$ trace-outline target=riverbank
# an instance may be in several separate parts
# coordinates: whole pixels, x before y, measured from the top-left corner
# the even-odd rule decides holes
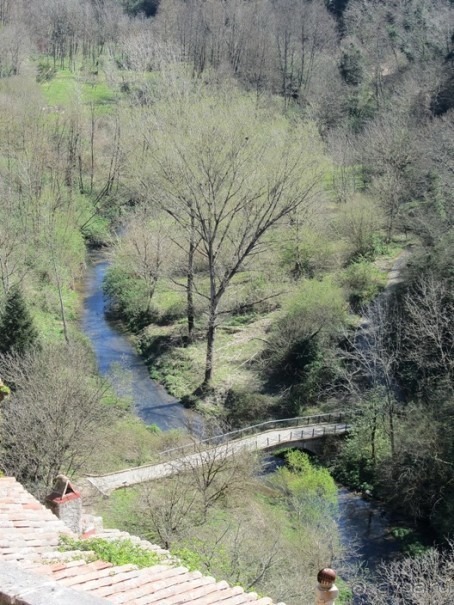
[[[103,513],[106,523],[147,536],[153,541],[166,546],[187,566],[242,586],[247,589],[270,595],[277,601],[284,601],[289,604],[306,603],[305,599],[312,596],[313,576],[320,564],[332,564],[334,551],[338,552],[339,544],[333,519],[336,487],[325,470],[309,465],[309,471],[300,477],[293,471],[285,469],[268,476],[264,484],[260,460],[250,455],[226,459],[218,455],[209,463],[211,482],[202,481],[207,475],[198,467],[181,471],[177,477],[116,491],[109,499],[102,500]],[[300,493],[303,489],[302,507],[298,512],[285,500]],[[321,507],[320,496],[321,492],[327,509]],[[222,489],[222,498],[215,497]],[[304,484],[304,489],[299,484],[300,479]]]
[[[354,262],[339,258],[332,259],[333,265],[339,265],[337,271],[323,269],[295,279],[279,267],[279,258],[268,256],[257,271],[241,270],[231,285],[217,319],[213,375],[208,389],[202,387],[206,359],[207,279],[202,270],[198,276],[194,330],[189,341],[184,277],[180,274],[168,279],[162,277],[152,284],[152,294],[147,297],[146,283],[121,256],[129,245],[126,232],[124,241],[113,254],[113,264],[106,281],[116,314],[130,329],[134,343],[149,369],[151,377],[165,387],[167,391],[189,406],[220,417],[237,426],[273,417],[309,414],[320,404],[320,393],[335,377],[329,369],[336,354],[336,346],[344,330],[354,329],[360,321],[357,311],[384,290],[401,248],[400,241],[379,254],[376,261],[363,259]],[[301,344],[309,340],[307,351]]]
[[[118,322],[112,322],[105,316],[102,286],[103,273],[107,265],[107,247],[96,247],[88,250],[85,275],[76,283],[75,291],[78,301],[77,313],[72,325],[75,338],[83,340],[87,348],[87,354],[92,354],[96,369],[109,383],[104,400],[106,405],[113,406],[112,422],[99,433],[97,450],[85,461],[82,477],[87,473],[105,473],[156,461],[160,451],[179,446],[187,442],[186,425],[198,426],[193,413],[186,410],[160,386],[150,380],[147,369],[131,344],[129,336]]]
[[[173,400],[163,389],[150,380],[145,366],[133,348],[128,336],[120,324],[106,319],[104,311],[104,297],[102,293],[102,280],[108,265],[104,251],[94,253],[87,277],[84,304],[83,328],[92,343],[100,370],[104,374],[109,374],[116,363],[121,375],[130,374],[129,385],[136,384],[136,389],[130,388],[129,395],[135,402],[134,410],[145,423],[151,419],[166,430],[174,423],[180,422],[181,416],[174,414],[175,410],[182,412],[183,408],[176,407]],[[392,558],[400,549],[400,544],[392,532],[394,526],[388,514],[375,502],[367,502],[358,495],[352,493],[341,487],[339,491],[339,528],[345,548],[350,552],[346,561],[350,565],[360,562],[374,568],[380,559]],[[125,393],[125,380],[117,382],[119,392]],[[164,396],[164,403],[156,402],[156,394]],[[151,391],[154,399],[148,404],[150,393],[144,393],[143,389]],[[358,539],[361,545],[356,554],[351,553],[357,549]],[[190,414],[186,409],[184,414]]]
[[[332,525],[332,518],[322,514],[320,501],[316,506],[323,519],[317,526],[317,530],[311,526],[312,520],[311,505],[306,494],[297,507],[296,494],[301,489],[295,475],[291,480],[296,482],[288,494],[288,503],[281,493],[283,478],[276,471],[282,464],[276,464],[273,456],[273,462],[268,462],[265,468],[253,482],[245,481],[239,501],[224,501],[219,511],[208,516],[206,523],[186,527],[178,515],[179,504],[172,497],[172,481],[154,482],[147,485],[119,490],[102,502],[102,512],[107,524],[144,535],[160,543],[163,535],[167,535],[173,552],[190,568],[203,569],[221,579],[230,572],[228,551],[235,543],[240,564],[245,564],[243,548],[252,528],[258,530],[257,523],[266,531],[267,539],[256,533],[254,543],[248,543],[248,566],[259,555],[266,558],[265,541],[268,546],[279,535],[279,544],[274,544],[273,560],[280,569],[285,568],[288,587],[284,588],[280,582],[271,581],[272,570],[267,570],[266,575],[270,582],[264,590],[277,598],[293,604],[294,598],[284,591],[293,589],[295,562],[299,561],[299,588],[317,565],[332,565],[339,571],[342,596],[338,603],[359,603],[365,578],[370,580],[381,561],[389,562],[400,555],[400,544],[393,533],[395,521],[377,502],[363,499],[360,495],[350,492],[341,486],[337,487],[337,505],[328,499],[326,504],[329,508],[334,505],[336,525]],[[163,523],[162,513],[166,505],[171,507],[172,503],[176,508],[174,535],[164,534],[156,535],[156,523]],[[176,480],[186,495],[191,477],[183,474]],[[232,542],[230,532],[234,527],[241,528],[241,536]],[[150,503],[155,502],[157,510],[147,512],[143,507],[143,501]],[[322,543],[329,549],[323,554],[312,540],[318,544],[323,533]],[[247,509],[254,515],[254,522],[249,525]],[[211,551],[212,545],[223,534],[223,540]],[[295,548],[296,559],[292,563],[291,554]],[[189,509],[188,515],[195,512]],[[260,584],[255,589],[262,589]]]

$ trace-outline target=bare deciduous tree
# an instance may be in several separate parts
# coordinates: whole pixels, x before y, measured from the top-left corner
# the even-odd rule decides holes
[[[0,39],[0,77],[4,77],[19,74],[22,65],[29,51],[30,44],[26,30],[23,24],[19,23],[13,23],[2,27],[2,35]]]
[[[419,279],[405,296],[404,307],[407,317],[404,333],[405,337],[405,350],[404,354],[407,359],[416,363],[430,379],[430,375],[444,379],[448,388],[453,383],[454,375],[454,332],[453,327],[454,303],[449,283],[436,278],[432,273]]]
[[[202,519],[206,520],[209,510],[219,502],[246,489],[248,480],[249,482],[258,466],[255,456],[248,452],[236,451],[229,443],[216,445],[207,449],[205,444],[194,441],[195,454],[186,459],[183,465],[178,465],[178,470],[186,476],[190,486],[198,495],[201,509]]]
[[[198,289],[198,294],[208,301],[207,348],[203,386],[209,386],[213,375],[215,334],[219,319],[220,303],[232,280],[249,258],[258,253],[265,235],[287,215],[297,210],[303,214],[315,200],[320,181],[319,142],[311,128],[276,121],[265,111],[257,109],[251,98],[227,90],[213,103],[209,96],[202,95],[175,106],[170,111],[152,112],[141,117],[147,174],[140,177],[145,198],[171,216],[190,240],[195,236],[200,254],[204,257],[208,274],[208,287]]]
[[[397,404],[395,394],[396,387],[395,376],[399,355],[399,348],[390,346],[389,337],[387,330],[389,319],[389,307],[387,299],[382,296],[380,300],[376,301],[363,317],[363,324],[361,330],[352,337],[346,336],[347,345],[341,353],[347,365],[344,375],[351,394],[362,399],[367,391],[372,395],[371,443],[372,447],[372,457],[375,463],[375,439],[378,426],[379,415],[384,414],[387,418],[387,431],[389,438],[392,456],[395,452],[395,417]]]
[[[366,257],[374,252],[375,237],[379,234],[384,221],[383,220],[381,210],[376,206],[376,202],[369,198],[356,194],[340,208],[333,226],[335,232],[348,243],[348,250],[352,258],[357,258]]]
[[[432,604],[443,605],[449,605],[454,598],[454,584],[453,580],[454,568],[454,551],[452,543],[445,552],[432,549],[414,558],[409,558],[380,566],[378,577],[364,588],[364,594],[360,595],[358,602],[364,605],[405,605],[409,604],[416,605],[428,605]]]
[[[209,430],[211,445],[192,437],[192,448],[183,450],[187,457],[174,463],[168,462],[175,467],[175,475],[161,482],[143,488],[141,500],[143,504],[142,509],[146,525],[160,540],[167,549],[177,540],[185,536],[191,528],[204,525],[212,511],[221,505],[226,506],[248,490],[258,467],[257,457],[249,452],[236,451],[229,443],[219,443],[213,434],[214,426],[210,426]]]
[[[94,369],[85,349],[81,344],[74,343],[69,347],[63,344],[50,346],[28,353],[21,357],[10,355],[0,356],[0,374],[5,382],[12,387],[11,396],[3,403],[1,430],[1,466],[7,473],[16,477],[40,495],[52,484],[56,475],[60,473],[72,475],[81,469],[85,461],[97,446],[97,430],[111,420],[109,409],[102,400],[107,390],[107,384],[94,374]]]
[[[390,241],[396,226],[397,219],[404,203],[408,202],[418,191],[420,175],[414,171],[414,165],[419,153],[414,132],[405,118],[399,115],[388,114],[374,121],[366,130],[362,138],[361,149],[361,156],[363,163],[367,165],[373,177],[370,188],[382,206],[386,219],[386,233],[388,241]]]
[[[162,277],[169,262],[170,239],[164,226],[159,220],[153,220],[144,212],[138,211],[131,219],[126,228],[126,232],[122,237],[117,239],[113,253],[116,266],[124,267],[129,272],[144,283],[147,291],[147,304],[146,311],[149,312],[158,280]]]

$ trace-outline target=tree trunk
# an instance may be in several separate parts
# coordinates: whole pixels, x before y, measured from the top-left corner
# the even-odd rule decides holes
[[[213,254],[212,247],[210,246],[208,255],[209,259],[210,273],[210,304],[207,334],[207,346],[205,368],[205,375],[203,384],[204,388],[210,385],[212,378],[214,362],[214,347],[216,327],[219,301],[222,295],[222,290],[216,291],[216,282],[214,256]]]
[[[195,217],[191,216],[191,227],[188,259],[187,282],[187,312],[188,334],[188,344],[192,343],[194,338],[195,313],[194,304],[194,259],[195,247],[194,218]]]
[[[69,344],[69,339],[67,325],[64,305],[60,281],[58,278],[57,283],[58,291],[60,307],[61,315],[62,319],[64,336],[65,340],[66,343]]]
[[[372,461],[374,469],[375,470],[377,462],[376,453],[376,442],[377,420],[377,415],[374,411],[371,433],[371,451]]]
[[[59,300],[61,316],[62,320],[64,337],[67,344],[69,344],[69,339],[65,311],[63,298],[62,287],[60,277],[55,259],[56,258],[52,258],[53,262],[56,279]]]
[[[208,387],[212,380],[214,360],[214,348],[215,336],[219,302],[225,290],[225,286],[218,289],[216,287],[216,280],[215,257],[213,249],[213,242],[210,240],[207,250],[208,263],[209,267],[210,289],[210,298],[209,315],[207,333],[207,344],[205,368],[205,375],[202,387]]]
[[[148,313],[150,313],[152,300],[155,292],[157,282],[157,278],[152,281],[152,282],[149,289],[148,295],[148,299],[146,311]]]
[[[391,454],[393,461],[395,458],[396,449],[395,442],[395,438],[394,415],[394,406],[392,403],[389,407],[388,412],[389,430],[390,440]]]
[[[95,119],[94,106],[92,103],[90,108],[91,114],[91,120],[90,143],[90,193],[94,192],[93,191],[94,183],[94,151],[95,129]]]
[[[211,303],[207,333],[207,347],[205,367],[205,374],[204,379],[203,386],[209,386],[211,382],[212,378],[214,361],[214,347],[216,326],[217,316],[217,307],[218,303],[216,301]]]

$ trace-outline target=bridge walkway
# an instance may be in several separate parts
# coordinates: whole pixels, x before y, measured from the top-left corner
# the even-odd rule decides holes
[[[328,435],[343,435],[349,430],[349,425],[344,421],[342,414],[327,414],[325,415],[313,416],[267,422],[202,441],[163,452],[160,455],[171,458],[164,462],[149,464],[103,475],[88,475],[84,478],[105,496],[117,489],[162,478],[196,467],[213,460],[214,455],[218,461],[242,451],[271,450],[297,443],[302,446],[306,442],[323,438]],[[309,423],[317,418],[318,423]],[[295,426],[285,426],[290,423]]]

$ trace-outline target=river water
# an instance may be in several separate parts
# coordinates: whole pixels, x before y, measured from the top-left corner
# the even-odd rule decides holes
[[[177,400],[168,394],[162,386],[150,379],[147,367],[135,350],[119,324],[108,320],[105,314],[105,300],[102,289],[102,282],[109,264],[103,252],[97,252],[92,255],[85,282],[82,329],[90,341],[95,354],[100,373],[110,377],[119,395],[128,394],[132,400],[135,413],[147,424],[156,424],[162,431],[176,428],[200,426],[202,421],[197,414],[187,409]],[[361,565],[373,571],[381,560],[389,560],[398,554],[398,545],[390,534],[391,520],[382,508],[375,503],[368,501],[340,486],[338,494],[339,502],[338,524],[341,540],[345,548],[345,555],[340,565]],[[129,388],[121,378],[126,377]]]
[[[349,565],[359,565],[365,567],[373,572],[381,561],[390,561],[399,554],[399,543],[390,533],[391,529],[398,524],[377,501],[366,500],[341,485],[338,490],[339,513],[338,518],[338,526],[341,540],[345,549],[343,563]]]
[[[167,393],[164,388],[150,378],[148,369],[118,324],[107,319],[105,313],[105,300],[102,288],[102,283],[109,264],[102,251],[92,254],[85,281],[82,323],[82,330],[89,339],[96,357],[99,371],[102,375],[110,377],[118,395],[131,397],[135,413],[147,424],[155,424],[162,430],[198,425],[200,421],[197,414],[187,409],[176,399]]]

